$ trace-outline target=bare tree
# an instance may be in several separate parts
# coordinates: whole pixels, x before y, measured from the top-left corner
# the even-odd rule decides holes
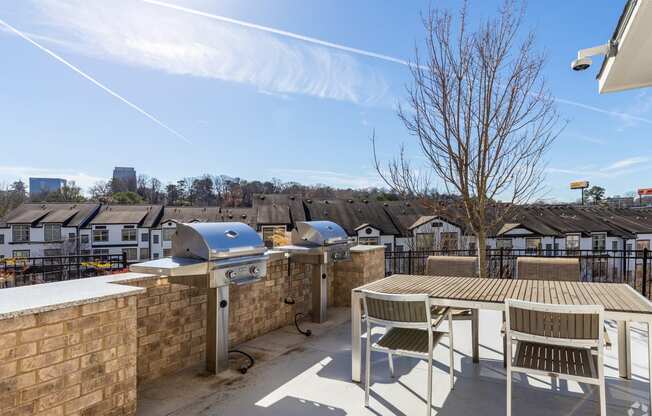
[[[417,48],[414,62],[410,67],[413,83],[408,89],[408,105],[399,107],[399,116],[410,133],[416,138],[421,154],[426,160],[427,172],[414,168],[402,149],[398,157],[384,166],[379,163],[373,139],[376,168],[382,178],[396,193],[418,197],[426,195],[430,172],[447,193],[459,195],[463,220],[477,238],[480,277],[486,274],[486,240],[493,227],[504,219],[514,205],[528,202],[543,189],[544,167],[543,156],[562,129],[554,102],[547,89],[542,73],[546,56],[535,51],[534,33],[520,33],[524,8],[509,0],[500,7],[496,17],[482,22],[474,31],[469,27],[466,1],[455,20],[450,12],[431,9],[423,19],[426,32],[424,57]]]

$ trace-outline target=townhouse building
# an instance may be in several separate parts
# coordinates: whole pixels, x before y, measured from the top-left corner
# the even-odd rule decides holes
[[[164,207],[160,205],[103,205],[97,213],[82,231],[82,235],[88,235],[89,245],[84,245],[80,254],[107,255],[125,254],[127,261],[132,262],[148,260],[152,257],[152,245],[154,240],[152,231],[159,223]]]
[[[10,212],[0,223],[0,258],[19,257],[36,257],[80,254],[85,242],[83,230],[100,209],[100,205],[93,203],[25,203]]]

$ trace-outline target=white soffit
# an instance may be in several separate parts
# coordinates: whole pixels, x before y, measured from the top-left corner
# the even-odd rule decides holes
[[[618,43],[618,52],[616,56],[608,58],[598,78],[600,93],[612,92],[652,86],[652,0],[637,0],[629,18],[626,22],[622,22],[623,26]]]

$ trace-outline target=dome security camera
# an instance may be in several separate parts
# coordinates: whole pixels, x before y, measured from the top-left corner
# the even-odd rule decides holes
[[[582,71],[588,69],[592,64],[592,59],[588,57],[584,57],[586,58],[581,58],[573,60],[571,64],[571,68],[575,71]]]

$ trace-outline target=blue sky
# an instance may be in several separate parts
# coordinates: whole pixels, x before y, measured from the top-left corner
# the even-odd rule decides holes
[[[236,176],[248,179],[278,179],[341,186],[363,187],[381,184],[371,166],[370,135],[375,128],[381,157],[392,157],[401,142],[412,143],[394,110],[410,80],[407,67],[398,63],[340,50],[268,32],[165,8],[137,0],[10,0],[0,3],[0,19],[11,24],[184,137],[179,137],[109,94],[9,30],[0,30],[0,143],[0,183],[30,176],[58,176],[74,180],[84,187],[110,176],[113,165],[127,165],[165,182],[206,173]],[[625,1],[591,1],[560,1],[530,2],[524,27],[536,31],[539,45],[550,56],[544,72],[552,92],[559,100],[558,111],[569,124],[548,155],[547,198],[573,200],[579,195],[567,189],[570,180],[587,179],[615,195],[652,185],[650,136],[652,121],[652,94],[647,89],[599,96],[595,76],[600,61],[583,74],[570,71],[569,64],[578,49],[604,43],[612,33]],[[172,4],[401,59],[412,59],[414,45],[424,37],[418,13],[426,9],[430,1],[254,0],[168,0]],[[476,20],[495,12],[496,1],[471,1],[472,18]],[[431,1],[434,6],[457,7],[457,1]]]

